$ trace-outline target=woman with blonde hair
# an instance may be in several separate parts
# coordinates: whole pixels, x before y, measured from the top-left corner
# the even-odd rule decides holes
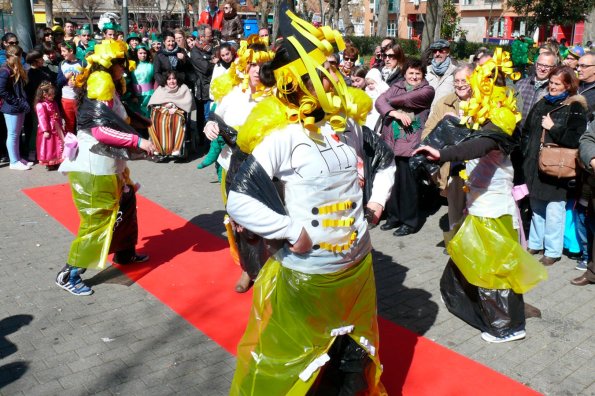
[[[17,45],[8,45],[6,49],[6,61],[0,68],[0,110],[4,115],[7,131],[7,139],[6,144],[10,161],[10,169],[15,170],[29,170],[34,163],[21,159],[19,151],[19,137],[23,126],[25,115],[30,109],[24,87],[27,82],[27,74],[21,63],[22,49]]]
[[[223,42],[232,42],[236,44],[236,46],[243,34],[243,25],[240,17],[237,13],[237,4],[234,0],[231,0],[224,2],[223,7],[224,16],[222,30],[221,29],[222,39]]]

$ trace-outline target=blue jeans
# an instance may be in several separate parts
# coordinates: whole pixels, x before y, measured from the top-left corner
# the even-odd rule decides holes
[[[20,134],[24,123],[25,113],[19,114],[4,114],[5,123],[7,128],[7,139],[6,144],[10,161],[10,164],[15,164],[21,160],[20,153],[19,154]]]
[[[531,197],[530,202],[533,213],[532,217],[528,243],[528,248],[536,250],[546,249],[544,255],[548,257],[555,258],[561,257],[563,249],[566,209],[565,211],[566,201],[546,201]]]

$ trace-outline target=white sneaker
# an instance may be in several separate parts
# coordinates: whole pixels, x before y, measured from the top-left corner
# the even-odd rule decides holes
[[[502,343],[517,340],[524,339],[526,336],[526,332],[525,330],[521,330],[504,337],[496,337],[486,332],[481,332],[481,337],[484,341],[492,343]]]
[[[35,164],[32,162],[28,162],[27,160],[23,159],[21,159],[20,162],[25,165],[29,167],[31,167]]]
[[[18,163],[10,164],[9,168],[12,170],[22,170],[20,171],[30,170],[31,168],[31,167],[21,162],[16,162]]]

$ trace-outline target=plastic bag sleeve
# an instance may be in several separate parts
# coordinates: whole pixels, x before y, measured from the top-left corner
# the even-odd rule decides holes
[[[139,137],[135,135],[118,131],[114,129],[104,126],[98,126],[91,129],[92,135],[100,142],[110,146],[131,148],[138,146]]]
[[[395,178],[396,166],[393,159],[390,165],[382,169],[378,169],[373,182],[372,192],[370,198],[368,202],[374,202],[379,204],[385,207],[385,205],[390,196],[393,186]]]
[[[303,225],[294,223],[290,217],[286,215],[281,215],[269,208],[264,204],[249,196],[232,190],[228,194],[227,210],[231,217],[239,224],[253,232],[267,239],[286,239],[292,244],[298,241]]]
[[[486,137],[478,137],[478,138],[465,141],[454,146],[451,146],[440,150],[440,162],[442,163],[446,162],[470,160],[481,157],[491,151],[499,148],[498,143],[493,139]]]

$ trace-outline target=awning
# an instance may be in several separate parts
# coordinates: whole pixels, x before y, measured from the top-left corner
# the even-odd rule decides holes
[[[46,24],[46,14],[44,13],[34,13],[34,19],[36,24]]]

